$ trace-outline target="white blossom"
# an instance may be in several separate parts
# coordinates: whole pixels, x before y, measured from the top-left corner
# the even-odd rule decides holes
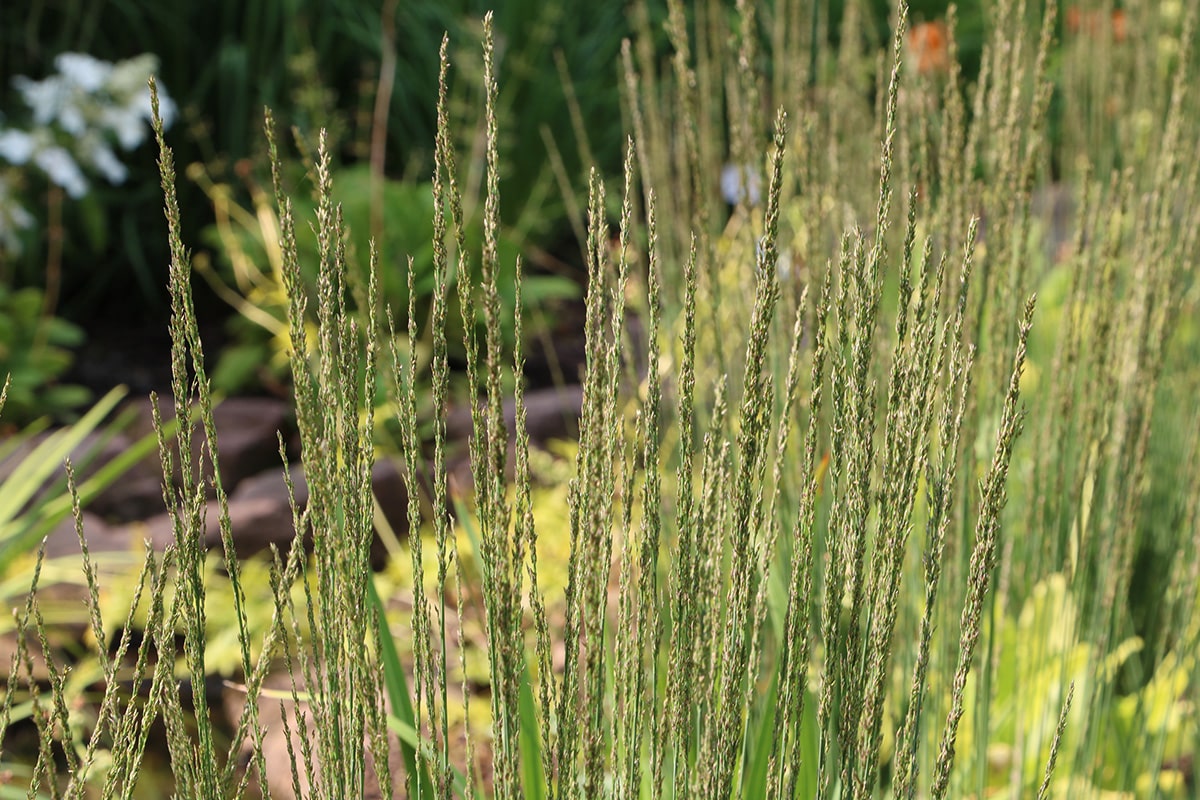
[[[60,76],[53,76],[41,81],[34,81],[25,76],[18,76],[13,79],[13,84],[21,94],[24,101],[32,110],[34,123],[39,126],[50,126],[58,117],[70,88]]]
[[[88,183],[79,166],[73,157],[65,148],[58,146],[53,146],[38,150],[35,154],[33,159],[35,164],[43,170],[52,182],[64,189],[72,199],[78,199],[86,195],[88,188]]]
[[[104,119],[106,127],[116,135],[122,147],[129,150],[139,146],[146,137],[153,118],[148,80],[158,69],[158,60],[153,54],[145,54],[116,64],[106,85],[114,103],[105,109]],[[160,114],[165,128],[170,126],[178,114],[175,104],[164,87],[160,83],[157,88],[159,98]]]
[[[83,53],[67,52],[55,57],[57,73],[38,81],[25,76],[14,77],[13,84],[32,113],[32,127],[27,130],[0,127],[0,159],[16,167],[35,166],[72,198],[82,198],[90,187],[84,171],[98,174],[114,185],[126,181],[129,170],[118,156],[114,144],[127,151],[143,144],[151,130],[152,112],[147,82],[158,67],[158,59],[151,53],[113,64]],[[0,194],[0,248],[11,251],[19,245],[12,231],[34,224],[34,219],[15,199],[16,190],[5,183]],[[177,117],[177,108],[164,88],[159,86],[160,114],[166,127]]]
[[[147,53],[136,57],[124,60],[113,65],[106,82],[106,88],[114,96],[123,100],[142,93],[147,93],[147,83],[150,76],[156,74],[159,66],[159,60],[155,55]],[[163,90],[159,87],[160,96]]]
[[[156,86],[159,100],[159,112],[165,129],[171,126],[178,115],[177,107],[165,88],[161,83]],[[131,100],[129,107],[137,111],[148,123],[152,123],[153,115],[150,93],[148,86],[143,86],[141,92]]]
[[[0,157],[12,164],[20,166],[28,162],[32,156],[36,146],[34,138],[30,133],[21,130],[10,129],[0,131]]]
[[[58,113],[57,121],[65,132],[76,137],[81,136],[87,131],[88,123],[84,106],[69,102],[64,102]]]
[[[109,144],[97,135],[93,134],[86,137],[78,143],[81,159],[86,167],[92,168],[101,174],[112,184],[122,184],[128,176],[128,169],[115,154]]]
[[[752,206],[758,205],[761,200],[761,179],[756,169],[750,166],[740,166],[733,164],[728,164],[722,169],[720,181],[722,193],[727,203],[733,205],[745,200]]]
[[[100,127],[106,132],[114,136],[121,148],[127,151],[134,149],[143,143],[150,131],[147,122],[137,109],[132,110],[128,107],[108,106],[101,110],[99,118]]]
[[[88,184],[82,170],[71,152],[56,143],[52,131],[46,128],[40,128],[30,132],[9,129],[0,133],[0,157],[16,167],[31,163],[41,169],[52,182],[66,190],[71,197],[78,198],[86,194]],[[76,141],[76,147],[85,147],[85,158],[112,180],[113,166],[102,153],[95,155],[97,145],[104,146],[104,142],[93,135]],[[124,165],[117,164],[124,179]],[[94,144],[80,144],[93,139]]]
[[[105,62],[87,54],[66,52],[59,54],[55,59],[55,64],[59,72],[69,84],[89,94],[94,94],[104,87],[113,70],[113,64]]]

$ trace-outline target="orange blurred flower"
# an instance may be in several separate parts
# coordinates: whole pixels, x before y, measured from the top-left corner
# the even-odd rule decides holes
[[[949,68],[949,37],[946,24],[940,20],[916,24],[908,33],[907,42],[910,60],[915,64],[918,73],[924,75],[947,72]]]
[[[1105,15],[1103,11],[1095,10],[1085,11],[1075,4],[1067,8],[1065,16],[1066,30],[1071,34],[1076,35],[1081,33],[1091,37],[1098,37],[1105,33]],[[1127,16],[1123,9],[1113,9],[1108,16],[1108,31],[1114,43],[1124,43],[1128,35],[1128,23]]]
[[[1125,41],[1127,37],[1127,18],[1125,12],[1120,9],[1114,9],[1111,15],[1112,31],[1114,41],[1119,43]]]

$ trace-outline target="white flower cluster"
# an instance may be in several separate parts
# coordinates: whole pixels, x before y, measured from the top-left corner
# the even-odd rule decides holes
[[[58,73],[39,81],[18,75],[12,82],[32,112],[30,128],[6,128],[0,115],[0,159],[18,170],[35,168],[74,199],[82,198],[90,189],[86,174],[93,171],[113,185],[123,183],[129,173],[114,149],[114,144],[127,152],[141,145],[149,134],[152,115],[147,81],[159,66],[156,56],[147,54],[113,64],[82,53],[62,53],[54,60]],[[16,194],[22,182],[0,170],[0,252],[16,253],[19,249],[18,230],[33,227],[35,219],[20,203]],[[160,83],[158,89],[160,112],[165,127],[170,125],[177,114],[174,104]]]
[[[730,163],[723,167],[720,178],[721,192],[728,205],[736,205],[741,202],[745,201],[751,206],[757,206],[761,200],[761,179],[757,169],[750,165],[741,166]]]

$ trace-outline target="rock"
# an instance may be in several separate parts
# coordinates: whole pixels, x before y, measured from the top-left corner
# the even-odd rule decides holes
[[[232,535],[236,552],[239,558],[245,558],[267,549],[273,544],[286,553],[294,539],[291,511],[285,500],[282,504],[270,498],[236,500],[230,497],[228,504]],[[129,540],[147,539],[155,550],[161,551],[174,542],[174,524],[170,515],[165,512],[144,521],[131,524],[127,528]],[[204,546],[208,549],[220,550],[222,546],[220,528],[220,510],[218,501],[212,500],[207,503],[204,514]]]
[[[295,538],[291,503],[282,468],[276,467],[243,480],[228,500],[231,529],[236,551],[239,557],[244,558],[267,549],[273,544],[285,553]],[[389,460],[383,459],[375,463],[373,471],[374,490],[386,517],[397,537],[407,533],[407,494],[401,474]],[[166,512],[129,527],[129,536],[136,538],[148,538],[156,549],[162,549],[174,541],[173,522]],[[207,548],[221,548],[219,502],[210,499],[205,510],[204,542]],[[298,509],[302,511],[308,500],[308,488],[303,466],[294,465],[289,468]],[[377,537],[372,547],[372,563],[377,565],[386,560],[387,550]]]
[[[223,485],[229,493],[244,479],[279,463],[279,432],[289,439],[294,428],[290,406],[283,401],[270,398],[231,398],[217,405],[214,410]],[[155,446],[147,457],[139,461],[94,499],[87,508],[112,522],[129,522],[150,517],[163,512],[161,459]],[[155,437],[149,397],[131,400],[123,407],[134,411],[133,420],[125,431],[112,434],[101,431],[90,432],[69,455],[77,470],[76,481],[81,484],[145,436]],[[7,477],[53,433],[44,432],[19,443],[0,464],[0,482]],[[66,480],[61,463],[36,496],[41,496],[58,482]],[[171,397],[160,397],[159,406],[165,423],[175,418]],[[204,451],[204,435],[198,429],[192,436],[193,463]],[[203,474],[209,497],[216,496],[211,487],[212,468],[205,455]],[[181,471],[177,462],[172,482],[181,484]]]
[[[582,386],[575,385],[559,388],[551,388],[532,391],[525,396],[526,426],[531,443],[535,446],[557,439],[573,439],[577,437],[577,425],[582,412],[583,392]],[[452,486],[464,492],[472,491],[473,483],[469,454],[464,447],[447,458],[447,471]],[[447,416],[447,437],[452,442],[467,442],[473,427],[470,409],[466,407],[451,409]],[[513,432],[515,424],[515,401],[510,397],[504,404],[505,425],[509,435],[506,469],[506,480],[514,480],[516,447]]]
[[[118,531],[95,513],[84,511],[82,515],[83,531],[91,556],[117,552],[124,552],[130,549],[127,539],[119,535]],[[82,557],[73,515],[68,515],[56,525],[46,537],[45,558]]]
[[[542,443],[555,439],[574,438],[577,434],[578,421],[582,411],[583,389],[578,384],[559,388],[554,387],[528,392],[524,398],[526,413],[526,428],[531,441]],[[471,409],[467,407],[455,407],[448,412],[446,423],[447,436],[450,441],[467,440],[473,428]],[[515,412],[515,401],[510,397],[504,401],[504,421],[511,440],[516,417]]]
[[[164,511],[161,469],[149,466],[148,461],[141,461],[97,496],[88,506],[92,511],[113,523],[130,522]]]
[[[229,494],[246,478],[279,463],[279,435],[289,438],[294,427],[290,406],[286,402],[272,398],[228,398],[214,408],[213,414],[217,432],[217,444],[223,486]],[[133,401],[131,405],[139,410],[130,433],[135,437],[153,431],[151,404],[148,398]],[[216,495],[211,488],[212,470],[205,449],[205,438],[201,428],[196,428],[192,439],[193,463],[203,454],[203,474],[210,498]],[[171,397],[159,397],[159,407],[164,423],[174,419],[174,405]],[[176,464],[173,480],[177,486],[182,482],[180,466]],[[159,464],[157,454],[153,463]]]

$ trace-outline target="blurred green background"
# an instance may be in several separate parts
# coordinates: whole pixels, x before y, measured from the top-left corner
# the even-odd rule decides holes
[[[622,118],[620,44],[641,23],[658,47],[659,64],[668,63],[665,3],[519,0],[498,4],[477,0],[396,3],[390,0],[221,0],[170,6],[145,0],[33,0],[0,4],[0,126],[18,124],[23,105],[12,79],[20,74],[39,80],[53,73],[57,54],[78,51],[112,63],[150,52],[160,61],[159,77],[181,111],[168,136],[184,179],[179,188],[185,231],[210,284],[198,281],[198,312],[216,331],[213,349],[242,348],[220,374],[230,391],[256,391],[271,377],[253,374],[248,366],[279,355],[268,327],[237,313],[217,283],[247,300],[252,296],[234,264],[243,254],[266,270],[259,247],[272,236],[248,216],[263,206],[254,196],[270,186],[262,130],[264,105],[273,108],[293,168],[288,187],[297,198],[312,190],[306,176],[318,128],[327,128],[333,145],[335,182],[360,190],[371,168],[387,178],[381,212],[359,197],[343,196],[348,207],[359,200],[358,261],[365,262],[366,228],[388,244],[381,256],[388,301],[402,313],[407,301],[405,258],[413,255],[419,283],[428,256],[429,180],[432,167],[439,44],[445,32],[450,40],[452,121],[469,215],[482,184],[482,67],[479,43],[482,15],[495,5],[500,105],[502,249],[507,264],[522,253],[531,303],[577,296],[582,278],[579,236],[589,166],[612,178],[620,174],[625,124]],[[37,220],[19,257],[0,257],[0,282],[8,293],[29,289],[33,294],[0,297],[0,318],[25,320],[38,305],[36,293],[53,284],[41,304],[46,331],[18,337],[0,340],[0,369],[17,371],[28,402],[8,409],[10,422],[41,411],[68,417],[88,395],[59,386],[65,377],[90,382],[129,380],[127,365],[87,354],[98,379],[70,372],[71,353],[113,331],[134,329],[123,341],[141,341],[166,328],[166,245],[154,147],[149,143],[122,155],[131,175],[120,187],[95,180],[85,201],[61,203],[61,221],[53,220],[44,185],[28,182],[25,199]],[[982,4],[968,3],[959,11],[958,40],[968,81],[977,67],[983,27]],[[863,35],[882,44],[889,36],[889,0],[861,0]],[[814,3],[814,29],[836,42],[847,0]],[[913,23],[942,19],[948,4],[942,0],[915,0]],[[703,3],[707,13],[737,15],[731,0]],[[765,33],[775,4],[767,2],[759,19]],[[769,75],[773,57],[764,49],[759,68]],[[61,258],[50,258],[49,242],[61,242]],[[296,146],[286,132],[294,126],[304,141]],[[250,303],[279,293],[267,286]]]

